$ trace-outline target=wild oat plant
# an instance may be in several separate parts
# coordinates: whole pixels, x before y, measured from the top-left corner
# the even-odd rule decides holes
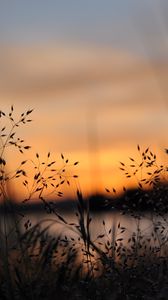
[[[138,187],[132,197],[127,189],[123,188],[124,195],[119,206],[114,207],[114,197],[117,193],[115,188],[110,189],[106,188],[108,195],[105,205],[111,213],[111,218],[113,219],[113,210],[117,208],[121,215],[126,215],[135,220],[136,229],[128,233],[128,229],[119,221],[109,228],[105,220],[99,220],[102,230],[96,237],[92,235],[92,230],[94,215],[90,213],[89,200],[84,200],[79,188],[76,192],[76,221],[71,223],[57,211],[54,201],[49,201],[51,195],[57,197],[63,197],[61,186],[66,185],[70,186],[72,178],[78,178],[69,170],[79,162],[71,163],[61,153],[62,166],[58,168],[55,160],[51,159],[51,153],[47,154],[45,161],[41,160],[41,154],[35,153],[35,160],[23,159],[13,172],[9,170],[8,152],[11,148],[14,157],[16,151],[25,157],[26,153],[30,148],[22,138],[18,137],[18,127],[21,128],[31,122],[30,116],[33,110],[28,110],[16,118],[12,105],[8,113],[0,111],[0,119],[1,123],[0,134],[0,197],[1,201],[0,244],[0,299],[68,299],[119,299],[167,299],[168,291],[168,261],[167,180],[168,167],[158,164],[156,155],[148,148],[143,151],[137,146],[139,159],[129,158],[130,164],[120,163],[120,169],[128,179],[134,177]],[[20,200],[25,205],[36,199],[42,202],[47,215],[52,217],[43,220],[34,225],[20,213],[9,193],[12,180],[19,180],[27,191],[27,198]],[[69,231],[67,235],[50,233],[51,226],[61,225]],[[144,218],[148,218],[150,222],[150,233],[140,228]],[[116,198],[115,203],[120,203]],[[148,208],[148,212],[142,208]],[[22,224],[24,219],[24,231]],[[31,178],[29,173],[31,167]]]

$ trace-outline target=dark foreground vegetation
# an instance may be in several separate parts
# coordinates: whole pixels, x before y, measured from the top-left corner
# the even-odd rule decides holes
[[[103,299],[146,299],[168,299],[168,249],[167,188],[167,166],[157,165],[156,155],[147,148],[143,152],[138,145],[138,150],[141,160],[137,162],[130,157],[131,165],[127,166],[121,162],[121,169],[128,178],[135,176],[137,180],[137,187],[135,191],[131,192],[123,188],[124,198],[114,204],[115,188],[110,189],[106,188],[107,196],[103,204],[110,210],[119,209],[121,214],[126,214],[136,220],[136,228],[126,237],[127,229],[119,222],[114,226],[108,227],[104,220],[99,219],[105,230],[93,238],[91,231],[94,215],[91,218],[90,207],[95,200],[85,202],[79,189],[76,193],[76,208],[74,212],[77,221],[73,223],[68,222],[63,214],[59,213],[53,202],[47,201],[47,193],[49,186],[54,194],[61,198],[62,194],[60,189],[63,184],[70,184],[69,176],[66,177],[66,170],[69,162],[62,154],[63,166],[58,169],[54,167],[55,161],[50,160],[50,152],[47,156],[47,161],[41,163],[39,154],[36,154],[37,163],[33,161],[34,177],[31,184],[29,180],[26,169],[27,160],[22,161],[13,173],[9,171],[6,159],[6,150],[10,146],[24,153],[30,146],[24,145],[24,141],[16,136],[15,130],[20,126],[28,122],[32,110],[22,113],[17,122],[15,120],[12,106],[9,113],[0,112],[0,118],[9,121],[9,129],[3,125],[1,129],[0,169],[0,194],[3,206],[0,225],[0,299],[43,299]],[[8,188],[10,181],[18,178],[23,178],[23,184],[27,190],[29,196],[21,202],[26,205],[35,196],[42,203],[44,210],[50,218],[46,226],[43,220],[32,226],[30,219],[24,220],[24,230],[21,224],[25,217],[9,199]],[[150,213],[152,228],[150,235],[146,235],[140,227],[140,223],[144,216],[145,206]],[[56,226],[63,225],[71,234],[51,234],[50,229],[52,225]],[[77,178],[77,174],[71,177]],[[73,166],[77,165],[76,161]]]

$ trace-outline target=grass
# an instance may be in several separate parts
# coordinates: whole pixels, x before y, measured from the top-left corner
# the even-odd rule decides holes
[[[135,218],[136,228],[125,242],[127,229],[119,222],[108,228],[104,219],[99,221],[103,226],[103,231],[93,238],[92,233],[93,220],[90,212],[89,201],[85,201],[80,190],[76,190],[76,222],[70,224],[63,215],[59,214],[52,202],[46,201],[51,194],[59,197],[63,196],[61,188],[64,184],[71,185],[71,178],[78,176],[69,174],[66,169],[75,167],[79,162],[71,163],[61,154],[62,168],[57,168],[55,160],[51,160],[51,153],[47,154],[46,161],[41,161],[40,154],[35,153],[35,161],[30,161],[34,174],[32,179],[28,177],[26,167],[29,161],[24,159],[12,173],[8,170],[7,152],[10,148],[23,154],[31,147],[26,145],[24,140],[17,136],[17,128],[29,123],[32,110],[22,113],[16,121],[14,117],[14,110],[12,105],[9,113],[0,112],[0,117],[3,123],[1,130],[0,167],[0,195],[4,208],[3,218],[1,222],[0,235],[1,242],[0,249],[0,291],[1,299],[116,299],[167,299],[168,289],[168,222],[165,212],[165,206],[167,199],[167,166],[159,165],[155,154],[148,148],[143,151],[137,146],[139,156],[138,160],[131,157],[128,165],[122,162],[120,164],[121,171],[129,178],[134,177],[137,183],[136,200],[135,206],[139,208],[142,201],[147,201],[151,207],[156,200],[155,210],[150,212],[150,217],[152,228],[151,234],[147,236],[140,226],[144,216],[144,212],[136,207],[128,205],[129,201],[129,194],[124,186],[125,200],[120,214],[126,214],[131,218]],[[50,217],[47,223],[43,220],[34,225],[27,219],[24,225],[25,231],[21,227],[22,217],[9,197],[8,188],[10,182],[19,178],[27,191],[27,196],[22,203],[26,203],[37,197],[44,205],[44,210]],[[64,225],[72,234],[64,235],[50,235],[50,226]],[[110,190],[106,188],[107,196],[107,204],[110,210],[112,206],[112,198],[117,193],[115,189]]]

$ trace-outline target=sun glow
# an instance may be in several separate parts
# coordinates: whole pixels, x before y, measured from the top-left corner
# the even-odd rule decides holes
[[[135,178],[127,179],[119,169],[119,161],[126,161],[129,156],[136,156],[136,146],[139,142],[144,148],[150,146],[152,150],[161,153],[166,146],[167,137],[165,129],[168,124],[166,105],[152,69],[146,61],[134,56],[107,48],[68,46],[52,46],[41,47],[20,47],[4,48],[1,57],[4,67],[0,71],[0,93],[1,109],[7,111],[12,103],[14,106],[16,116],[27,109],[34,109],[32,116],[33,122],[27,127],[22,128],[19,133],[32,148],[26,153],[26,159],[31,160],[36,159],[36,153],[40,153],[41,157],[45,160],[47,153],[51,152],[53,158],[59,165],[60,154],[63,153],[72,163],[76,161],[80,162],[75,171],[79,175],[78,179],[73,178],[72,186],[61,187],[67,197],[74,197],[76,188],[80,185],[82,190],[85,195],[97,192],[104,192],[106,187],[114,187],[120,193],[125,185],[129,187],[137,185]],[[22,182],[15,181],[10,187],[11,195],[19,200],[21,194],[26,196]],[[15,169],[23,157],[9,151],[7,157],[11,171]],[[158,65],[157,70],[159,77],[165,80],[168,70],[166,66]],[[28,168],[29,178],[34,177],[30,164]]]

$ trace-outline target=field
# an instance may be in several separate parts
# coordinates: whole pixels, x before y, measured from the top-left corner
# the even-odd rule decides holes
[[[49,152],[45,162],[40,160],[40,153],[35,153],[36,161],[32,161],[34,178],[28,178],[26,169],[27,161],[23,159],[17,168],[12,173],[9,169],[6,154],[9,147],[14,152],[19,151],[22,155],[31,148],[17,134],[18,127],[24,126],[31,121],[30,117],[32,109],[22,113],[17,120],[13,117],[14,109],[12,105],[8,113],[0,111],[1,128],[0,169],[1,225],[0,234],[1,241],[0,252],[0,291],[1,299],[117,299],[167,299],[168,289],[168,268],[167,197],[168,193],[167,176],[168,166],[158,164],[156,155],[148,148],[144,150],[137,146],[140,162],[130,156],[130,166],[120,162],[120,169],[128,179],[134,175],[137,179],[137,186],[133,194],[123,186],[123,197],[117,197],[115,188],[110,189],[105,186],[106,196],[103,204],[107,211],[117,211],[121,214],[135,219],[136,227],[127,240],[125,236],[127,229],[119,222],[110,227],[100,218],[99,222],[103,225],[103,232],[92,238],[92,227],[94,215],[91,211],[91,202],[83,198],[80,188],[76,188],[76,207],[74,214],[77,222],[69,222],[64,215],[58,212],[54,201],[48,201],[48,197],[53,194],[60,199],[63,195],[61,189],[63,185],[69,186],[72,178],[78,180],[76,172],[70,177],[65,174],[70,162],[61,153],[62,167],[57,170]],[[14,180],[20,180],[27,191],[27,197],[22,200],[22,205],[27,205],[34,197],[41,202],[48,219],[53,220],[45,225],[45,219],[32,226],[30,218],[24,221],[24,231],[21,224],[23,216],[9,195],[9,184]],[[147,237],[140,225],[147,210],[150,217],[152,228],[151,234]],[[64,226],[70,234],[51,235],[50,229],[54,221],[54,226]],[[71,165],[72,169],[78,165],[78,160]]]

